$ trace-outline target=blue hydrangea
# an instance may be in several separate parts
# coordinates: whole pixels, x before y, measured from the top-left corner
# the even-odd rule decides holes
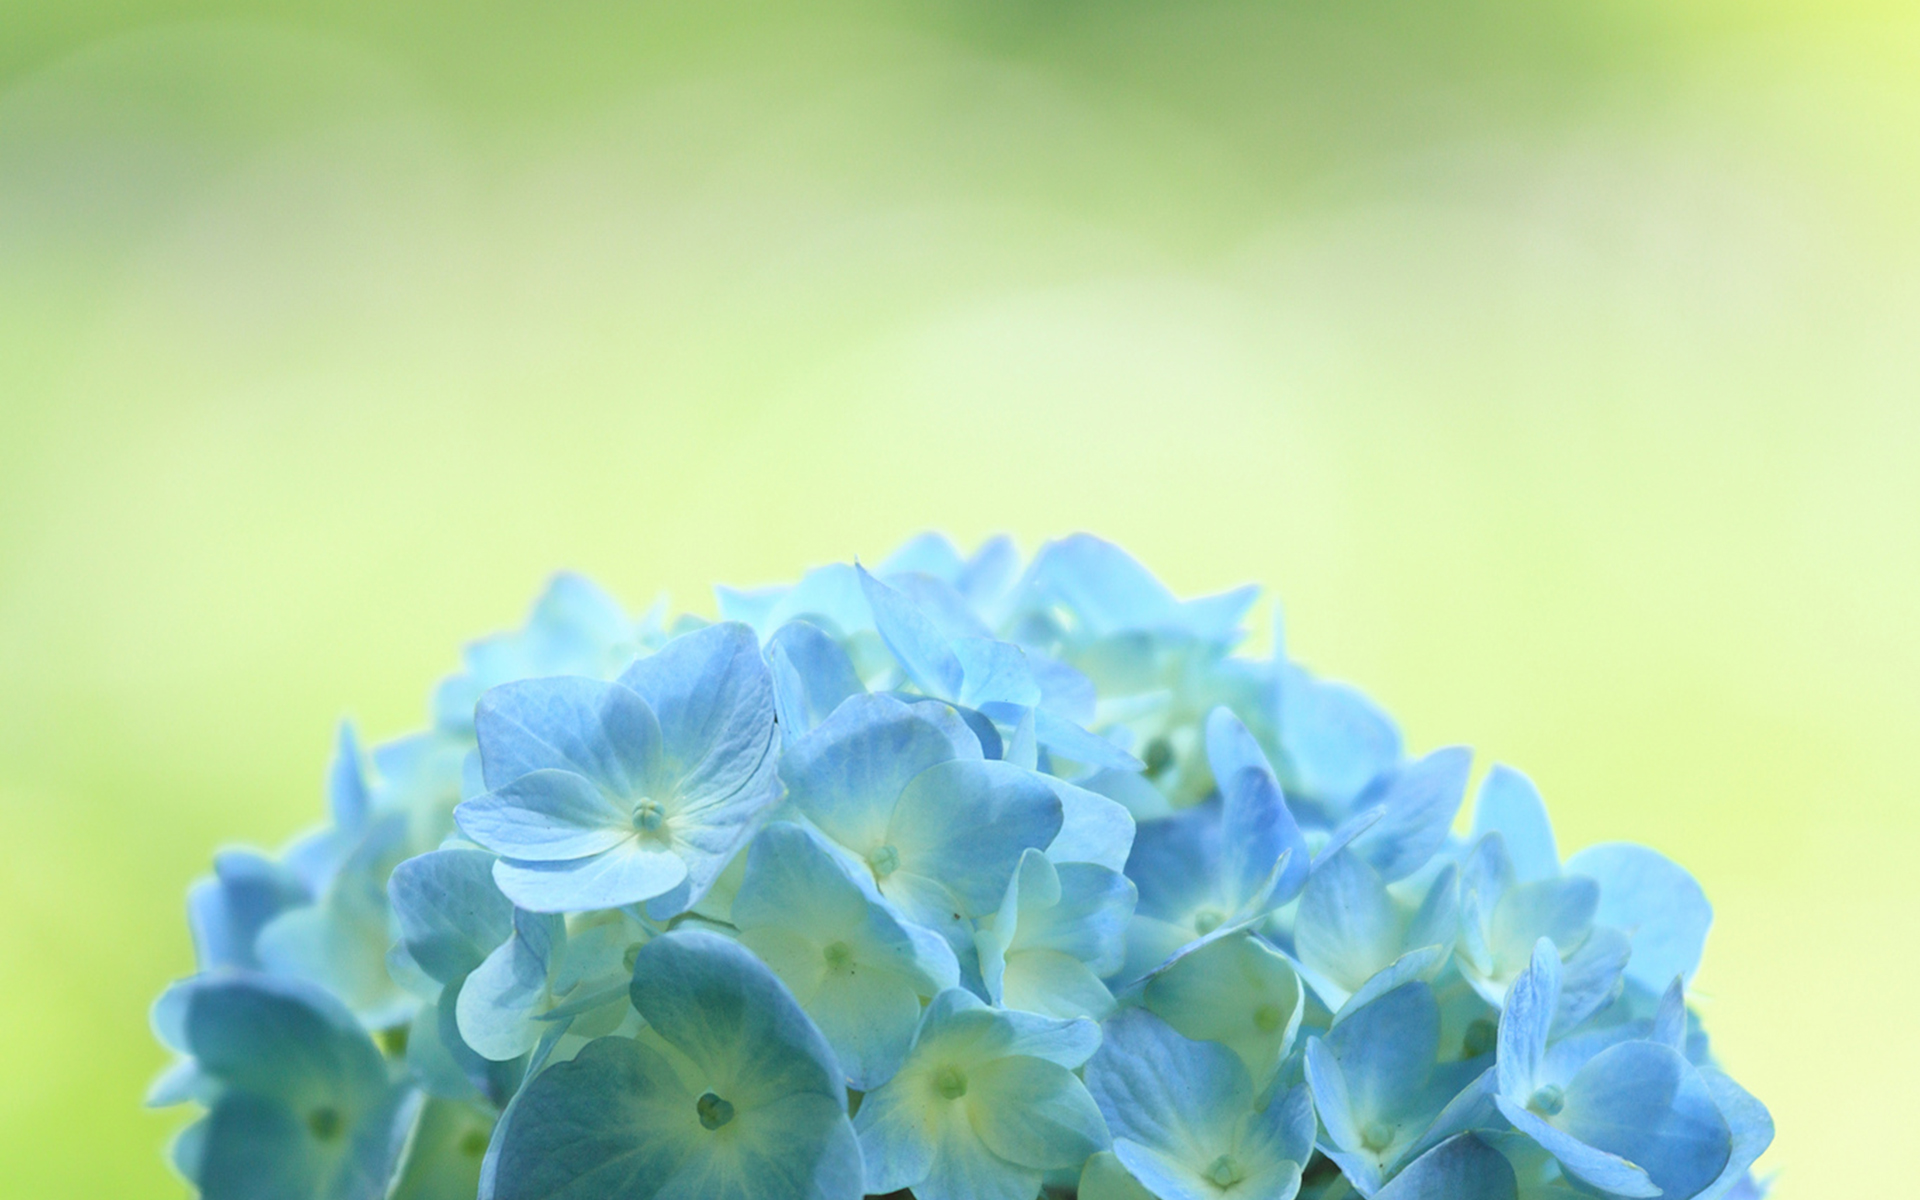
[[[149,1101],[198,1107],[171,1158],[204,1197],[255,1200],[839,1200],[904,1190],[928,1200],[1273,1200],[1539,1200],[1585,1196],[1716,1200],[1763,1195],[1754,1167],[1774,1132],[1766,1108],[1719,1068],[1688,997],[1713,914],[1693,877],[1655,850],[1605,843],[1562,858],[1539,792],[1520,771],[1496,764],[1477,785],[1469,834],[1453,833],[1474,769],[1464,747],[1410,754],[1396,725],[1361,693],[1290,661],[1281,636],[1266,659],[1240,652],[1253,588],[1183,601],[1116,546],[1079,533],[1022,558],[1004,537],[968,553],[926,534],[877,563],[819,566],[791,587],[720,590],[718,624],[655,610],[639,620],[579,576],[556,576],[522,628],[477,641],[434,694],[426,728],[366,750],[343,724],[327,776],[328,823],[276,854],[226,849],[187,896],[198,971],[156,1002],[155,1033],[176,1056]]]

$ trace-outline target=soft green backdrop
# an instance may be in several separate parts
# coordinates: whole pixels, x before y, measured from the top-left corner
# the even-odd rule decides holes
[[[1898,1196],[1911,1180],[1920,810],[1920,28],[1904,3],[1558,0],[839,4],[164,3],[157,0],[0,0],[0,1162],[0,1192],[17,1197],[178,1197],[158,1149],[179,1118],[137,1107],[162,1057],[144,1027],[148,998],[190,965],[181,891],[221,842],[276,844],[317,817],[331,723],[346,712],[377,737],[412,727],[462,639],[513,623],[551,568],[586,569],[639,608],[659,592],[708,610],[707,583],[778,580],[815,561],[881,553],[920,526],[1038,539],[1083,527],[1123,542],[1190,593],[1258,579],[1284,598],[1295,652],[1386,702],[1419,748],[1463,740],[1536,776],[1571,848],[1611,837],[1651,842],[1695,870],[1719,908],[1700,989],[1722,1055],[1777,1116],[1780,1197]]]

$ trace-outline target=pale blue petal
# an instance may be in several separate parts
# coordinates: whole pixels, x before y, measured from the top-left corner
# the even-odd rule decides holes
[[[1601,926],[1593,930],[1562,963],[1560,997],[1551,1035],[1557,1037],[1573,1031],[1614,1000],[1620,993],[1630,950],[1628,939],[1617,930]]]
[[[1306,882],[1312,857],[1301,830],[1287,806],[1276,777],[1255,738],[1231,710],[1217,706],[1207,718],[1206,739],[1209,764],[1223,797],[1223,870],[1229,881],[1237,881],[1238,896],[1249,897],[1282,853],[1293,852],[1275,892],[1275,902],[1283,903],[1299,894]]]
[[[1712,918],[1712,909],[1699,885],[1684,869],[1651,849],[1631,844],[1613,843],[1591,847],[1573,856],[1566,865],[1567,872],[1591,876],[1601,883],[1601,897],[1595,921],[1625,931],[1632,940],[1632,957],[1626,970],[1629,978],[1658,993],[1677,975],[1690,981],[1700,959]]]
[[[1040,1170],[1020,1166],[993,1154],[964,1121],[954,1121],[947,1125],[926,1177],[913,1186],[915,1200],[1032,1200],[1039,1192],[1043,1174]]]
[[[1752,1165],[1772,1142],[1775,1133],[1773,1121],[1765,1106],[1719,1070],[1704,1066],[1699,1071],[1722,1116],[1727,1120],[1731,1133],[1732,1147],[1729,1159],[1718,1178],[1698,1195],[1694,1200],[1720,1200],[1746,1179]]]
[[[1086,634],[1096,637],[1121,632],[1162,628],[1171,624],[1179,605],[1172,593],[1135,560],[1118,547],[1087,534],[1076,534],[1043,545],[1029,568],[1026,585],[1070,610],[1080,621]]]
[[[1500,1111],[1516,1128],[1555,1157],[1566,1171],[1600,1191],[1635,1200],[1645,1200],[1662,1194],[1640,1167],[1616,1155],[1597,1149],[1562,1131],[1503,1094],[1494,1099]]]
[[[669,893],[687,878],[687,864],[679,855],[630,840],[598,855],[561,863],[498,860],[492,869],[497,887],[520,908],[546,913],[575,912],[618,907],[651,899]]]
[[[379,1055],[357,1021],[334,998],[310,985],[253,974],[197,979],[182,992],[181,1038],[206,1072],[232,1089],[291,1100],[318,1094],[363,1098],[378,1095],[386,1086],[385,1070]]]
[[[1380,822],[1354,840],[1352,850],[1367,860],[1388,883],[1416,872],[1443,845],[1461,803],[1471,763],[1471,751],[1461,746],[1437,750],[1371,786],[1358,802],[1363,807],[1381,806],[1386,811]]]
[[[1085,1018],[1063,1019],[1016,1011],[1001,1011],[996,1016],[1006,1035],[1002,1053],[1040,1058],[1076,1071],[1095,1053],[1102,1041],[1101,1026]],[[942,993],[943,997],[965,997],[967,993],[956,991]]]
[[[493,1062],[514,1059],[534,1048],[543,1031],[533,1018],[550,1004],[549,974],[558,943],[564,942],[565,928],[561,918],[518,911],[513,918],[514,934],[487,957],[466,979],[459,992],[456,1009],[459,1033],[468,1047]]]
[[[1717,1180],[1729,1162],[1732,1146],[1732,1133],[1699,1072],[1670,1048],[1643,1041],[1627,1041],[1602,1052],[1581,1069],[1566,1088],[1563,1112],[1549,1121],[1582,1142],[1637,1164],[1665,1196],[1691,1197]]]
[[[1510,1200],[1518,1194],[1515,1173],[1503,1155],[1470,1134],[1459,1134],[1440,1143],[1398,1173],[1386,1186],[1376,1193],[1373,1200]]]
[[[1094,769],[1138,771],[1144,766],[1138,759],[1111,741],[1087,731],[1078,725],[1044,708],[1035,710],[1036,738],[1053,756]]]
[[[1294,931],[1296,951],[1301,962],[1312,971],[1351,993],[1379,970],[1392,963],[1401,953],[1403,929],[1399,912],[1376,871],[1349,850],[1317,865],[1301,898]],[[1337,1006],[1345,997],[1322,997]]]
[[[1430,983],[1438,976],[1450,957],[1450,948],[1440,945],[1427,945],[1408,951],[1386,968],[1376,973],[1351,995],[1335,1014],[1333,1024],[1336,1028],[1342,1020],[1387,993],[1415,981]]]
[[[512,933],[512,905],[493,883],[491,855],[478,850],[452,849],[429,852],[399,864],[388,880],[388,891],[402,943],[415,962],[438,982],[451,983],[475,968]]]
[[[1011,585],[1020,566],[1019,554],[1011,538],[1005,535],[997,535],[984,541],[967,561],[955,584],[970,601],[976,604],[998,597]]]
[[[1238,1056],[1219,1044],[1185,1039],[1160,1019],[1141,1009],[1124,1009],[1103,1023],[1103,1044],[1086,1065],[1086,1085],[1116,1139],[1122,1138],[1179,1159],[1195,1159],[1212,1152],[1219,1132],[1229,1130],[1253,1102],[1252,1082]]]
[[[991,637],[991,630],[972,609],[948,578],[918,571],[894,572],[882,570],[881,576],[886,584],[901,594],[931,622],[942,637],[950,640]]]
[[[371,799],[362,764],[362,756],[352,725],[343,720],[338,727],[335,756],[329,768],[328,793],[331,813],[336,827],[349,832],[360,829],[365,823],[370,811]]]
[[[1062,804],[1062,827],[1047,849],[1047,856],[1057,863],[1091,863],[1116,871],[1124,870],[1136,836],[1136,820],[1123,804],[1087,789],[1047,776],[1046,781]]]
[[[1374,778],[1400,761],[1402,736],[1392,720],[1359,691],[1343,684],[1316,680],[1295,666],[1280,667],[1280,734],[1288,787],[1326,807],[1333,824],[1354,796],[1358,795]]]
[[[1401,986],[1348,1016],[1325,1037],[1325,1045],[1339,1059],[1353,1113],[1380,1117],[1405,1110],[1424,1088],[1428,1071],[1436,1059],[1440,1037],[1440,1011],[1432,989],[1418,981]]]
[[[1029,1056],[1009,1056],[983,1064],[969,1073],[968,1109],[974,1129],[992,1153],[1017,1165],[1044,1170],[1079,1167],[1090,1155],[1108,1146],[1106,1123],[1084,1085],[1068,1069],[1056,1063]]]
[[[961,916],[981,916],[996,909],[1023,850],[1049,846],[1062,827],[1062,805],[1043,776],[997,761],[955,761],[936,764],[913,778],[902,791],[888,825],[887,842],[897,848],[902,868],[938,881],[961,903]]]
[[[803,621],[793,621],[781,626],[767,643],[766,652],[780,726],[789,745],[824,722],[844,700],[866,692],[844,648],[814,625]]]
[[[952,541],[945,534],[934,532],[923,532],[909,539],[884,560],[880,569],[882,575],[890,575],[907,572],[917,572],[950,582],[958,579],[965,568],[965,563]]]
[[[305,886],[291,871],[251,851],[226,851],[214,856],[214,877],[197,881],[188,891],[188,913],[198,966],[204,971],[220,967],[259,968],[255,942],[261,929],[282,913],[313,901]]]
[[[1029,707],[1040,704],[1042,692],[1029,665],[1028,654],[1018,646],[984,637],[961,637],[951,642],[951,650],[963,669],[963,684],[956,698],[963,704],[978,708],[991,702]]]
[[[642,698],[626,687],[577,676],[520,680],[491,689],[481,697],[474,717],[484,779],[490,789],[502,787],[533,771],[549,769],[575,772],[623,796],[643,794],[661,750],[661,732],[655,713]]]
[[[656,653],[636,661],[619,681],[639,695],[657,716],[660,731],[662,767],[685,811],[698,811],[747,791],[764,790],[775,750],[775,716],[772,680],[755,635],[747,625],[728,621],[677,637]]]
[[[1472,837],[1476,840],[1488,832],[1500,832],[1520,882],[1544,880],[1559,875],[1560,861],[1547,810],[1531,780],[1519,770],[1497,763],[1482,783],[1476,799]]]
[[[1498,1081],[1500,1096],[1525,1106],[1540,1076],[1550,1029],[1557,1010],[1560,987],[1560,959],[1552,942],[1542,939],[1536,946],[1529,966],[1509,988],[1497,1033]]]
[[[952,708],[931,704],[907,704],[886,695],[861,695],[844,702],[829,719],[785,753],[779,767],[791,802],[828,836],[846,846],[864,850],[879,843],[899,796],[911,779],[937,762],[981,758],[978,740]]]
[[[1351,1150],[1362,1146],[1362,1135],[1351,1092],[1337,1057],[1321,1038],[1309,1038],[1306,1044],[1304,1059],[1305,1076],[1315,1098],[1317,1113],[1335,1147]]]
[[[936,625],[910,600],[895,589],[876,579],[862,568],[857,568],[862,590],[871,608],[875,625],[887,646],[908,676],[928,696],[959,701],[964,679],[963,665]]]
[[[1574,947],[1586,936],[1599,902],[1599,886],[1591,879],[1577,874],[1512,885],[1503,892],[1493,910],[1487,936],[1496,954],[1518,956],[1526,954],[1541,937],[1549,938],[1559,946]]]
[[[716,1089],[737,1105],[757,1103],[761,1098],[803,1092],[828,1096],[844,1107],[844,1076],[829,1045],[778,979],[743,946],[715,934],[685,928],[657,937],[641,948],[634,968],[632,1002],[653,1029],[712,1076]]]
[[[604,852],[635,836],[633,806],[618,804],[601,785],[569,770],[539,769],[528,773],[457,807],[454,814],[462,832],[471,840],[500,855],[527,862],[564,862]]]

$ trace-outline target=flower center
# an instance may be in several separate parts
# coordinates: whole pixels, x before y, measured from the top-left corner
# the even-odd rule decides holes
[[[651,797],[643,797],[635,804],[633,812],[633,825],[636,830],[643,833],[656,833],[666,821],[666,814],[662,805]]]
[[[900,864],[898,851],[893,845],[889,844],[880,847],[868,855],[867,861],[877,879],[884,879],[896,871]]]
[[[935,1075],[935,1088],[943,1098],[950,1100],[959,1099],[967,1093],[968,1087],[966,1075],[958,1067],[948,1066],[943,1068]]]
[[[1270,1033],[1280,1030],[1284,1023],[1284,1015],[1278,1005],[1262,1004],[1255,1008],[1253,1015],[1253,1025],[1262,1032]]]
[[[473,1158],[480,1158],[486,1151],[488,1144],[488,1135],[476,1129],[468,1131],[463,1137],[460,1143],[460,1149],[467,1156]]]
[[[339,1136],[342,1130],[343,1120],[338,1110],[329,1106],[322,1106],[312,1110],[307,1114],[306,1123],[313,1136],[322,1141],[330,1141]]]
[[[735,1110],[732,1104],[711,1092],[706,1092],[696,1100],[696,1109],[701,1125],[708,1130],[716,1130],[726,1125],[734,1118]]]
[[[1534,1092],[1527,1105],[1529,1110],[1542,1116],[1552,1117],[1559,1114],[1564,1106],[1564,1097],[1561,1087],[1549,1084],[1542,1087]]]
[[[1211,1163],[1205,1173],[1207,1178],[1220,1188],[1230,1188],[1245,1178],[1245,1172],[1235,1157],[1230,1154],[1222,1154]]]
[[[823,948],[824,959],[829,968],[836,970],[846,969],[853,963],[853,950],[845,941],[834,941]]]
[[[1361,1131],[1362,1144],[1367,1150],[1380,1151],[1390,1145],[1393,1139],[1393,1128],[1380,1121],[1368,1121]]]
[[[1209,907],[1200,909],[1195,913],[1193,922],[1196,933],[1203,936],[1212,932],[1224,923],[1227,914],[1219,909]]]
[[[1174,757],[1174,749],[1169,739],[1164,736],[1158,736],[1149,741],[1144,750],[1142,758],[1146,776],[1155,777],[1162,773],[1172,764]]]

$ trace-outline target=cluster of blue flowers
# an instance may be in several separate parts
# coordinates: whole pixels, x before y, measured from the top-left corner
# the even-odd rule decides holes
[[[1495,765],[1478,788],[1469,837],[1453,832],[1471,771],[1464,748],[1407,757],[1395,725],[1362,695],[1290,663],[1234,655],[1253,588],[1182,602],[1118,548],[1082,534],[1048,544],[1025,566],[1003,538],[964,558],[942,537],[917,538],[879,568],[824,566],[788,589],[719,592],[721,622],[630,616],[581,578],[557,577],[522,630],[477,642],[435,696],[430,729],[364,753],[344,728],[330,776],[332,824],[275,857],[229,850],[188,896],[199,970],[156,1002],[155,1031],[180,1056],[151,1099],[205,1108],[174,1144],[173,1160],[208,1200],[837,1200],[909,1190],[920,1200],[1293,1200],[1528,1200],[1591,1195],[1706,1200],[1760,1196],[1749,1169],[1773,1136],[1767,1110],[1717,1068],[1686,997],[1712,912],[1689,874],[1651,849],[1615,843],[1561,859],[1537,791],[1520,772]]]

